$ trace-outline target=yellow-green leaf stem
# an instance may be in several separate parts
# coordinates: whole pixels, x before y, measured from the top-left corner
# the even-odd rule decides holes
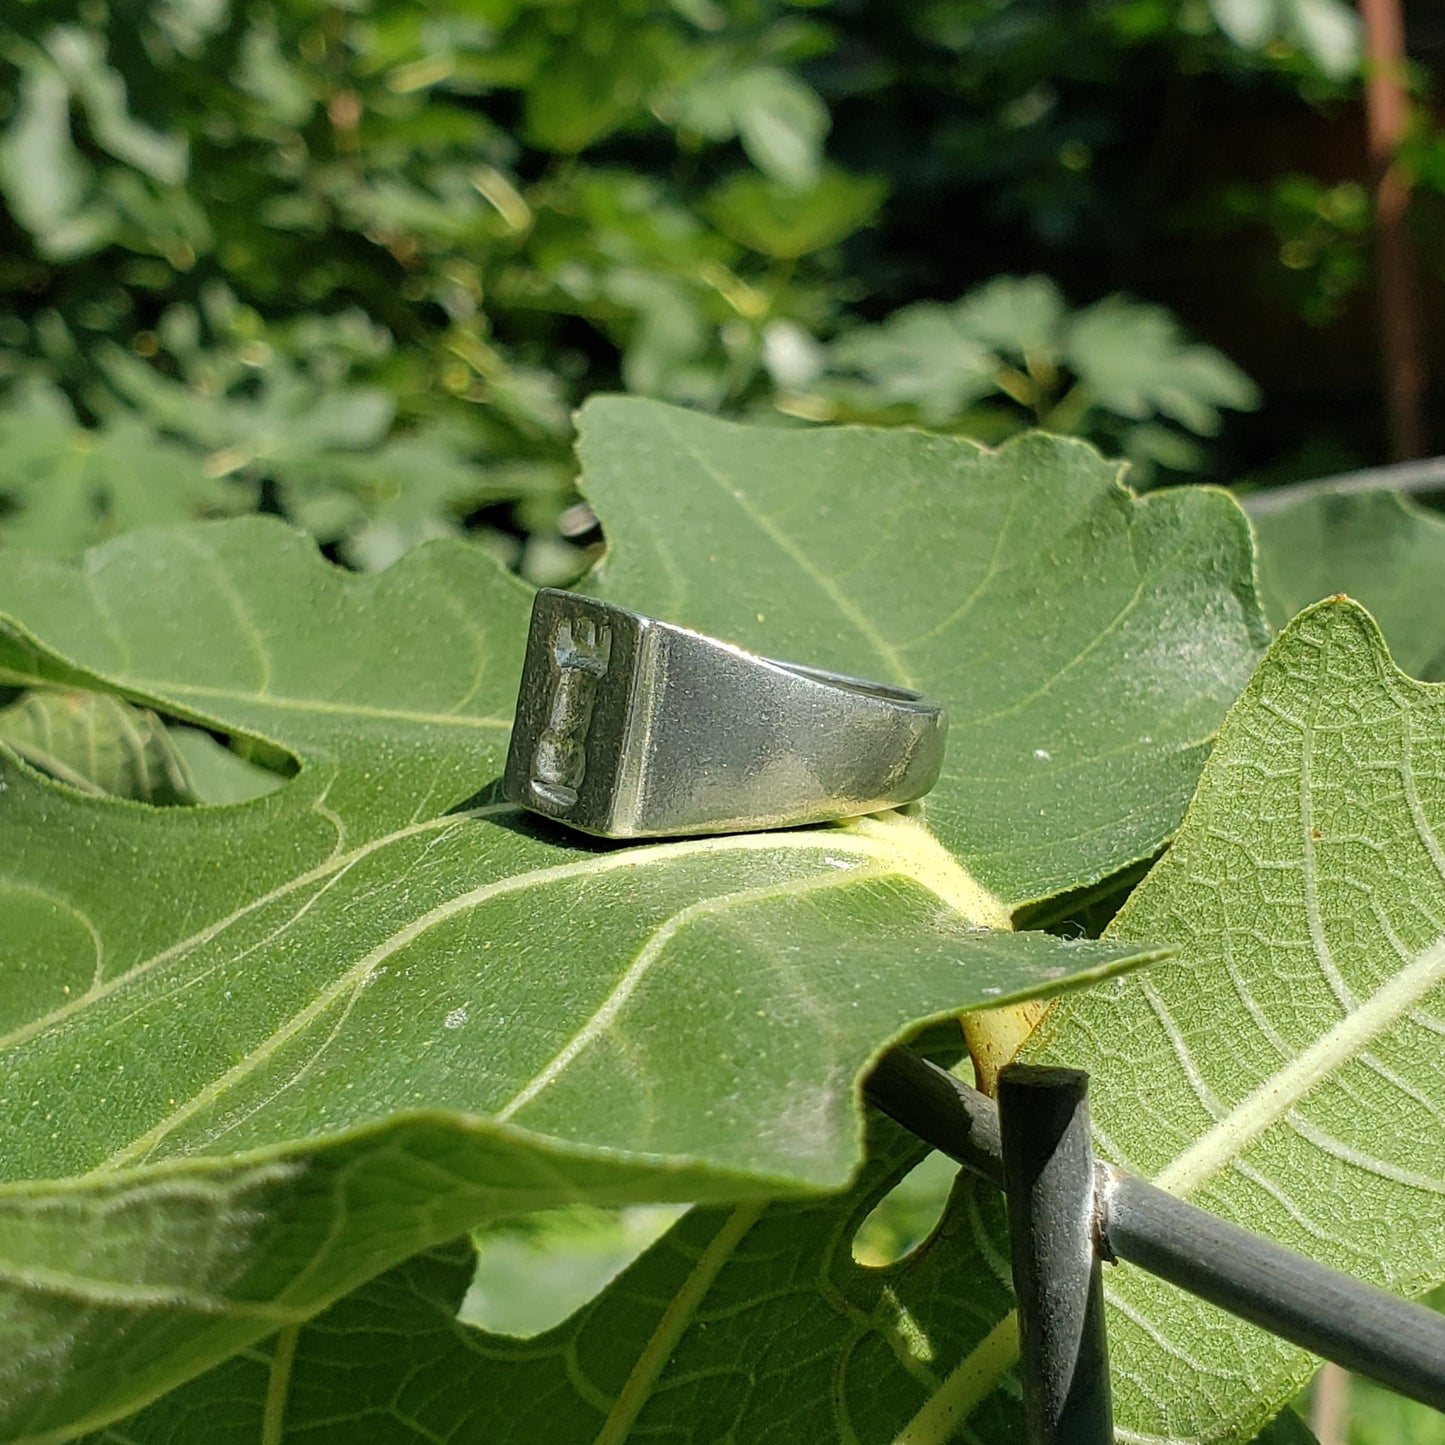
[[[969,1418],[984,1400],[996,1389],[1005,1375],[1017,1364],[1019,1352],[1017,1312],[1011,1310],[953,1370],[902,1430],[894,1438],[893,1445],[944,1445],[958,1437]]]

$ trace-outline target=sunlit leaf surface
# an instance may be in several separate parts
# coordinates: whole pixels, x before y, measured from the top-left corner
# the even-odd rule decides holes
[[[1353,604],[1336,601],[1305,612],[1281,637],[1227,722],[1179,838],[1105,935],[1117,941],[1162,935],[1182,945],[1180,955],[1143,978],[1107,984],[1052,1010],[1033,1054],[1093,1070],[1091,1105],[1100,1146],[1110,1158],[1211,1210],[1343,1270],[1403,1294],[1420,1294],[1445,1278],[1445,1070],[1445,689],[1411,680],[1395,668],[1370,617]],[[1111,1351],[1120,1424],[1148,1440],[1224,1441],[1234,1428],[1256,1428],[1295,1391],[1315,1366],[1309,1356],[1133,1269],[1111,1274]]]
[[[291,755],[300,771],[275,792],[234,807],[164,809],[87,796],[7,761],[0,805],[0,978],[0,1431],[37,1441],[103,1422],[330,1301],[403,1258],[485,1220],[574,1201],[725,1200],[844,1186],[860,1160],[856,1080],[879,1050],[923,1019],[1063,988],[1159,956],[1138,943],[1076,943],[1006,928],[1013,905],[1093,881],[1156,849],[1176,825],[1214,726],[1249,669],[1260,635],[1243,520],[1223,496],[1201,493],[1135,503],[1087,448],[1040,438],[992,455],[963,442],[908,434],[747,432],[642,403],[606,403],[589,416],[584,459],[613,547],[597,585],[613,598],[800,660],[913,683],[947,700],[956,720],[948,773],[918,815],[773,834],[606,847],[529,820],[494,800],[526,627],[528,592],[468,546],[437,542],[372,578],[341,574],[283,526],[261,520],[127,536],[75,563],[12,558],[0,576],[0,681],[113,692]],[[857,535],[860,515],[887,517],[885,532]]]

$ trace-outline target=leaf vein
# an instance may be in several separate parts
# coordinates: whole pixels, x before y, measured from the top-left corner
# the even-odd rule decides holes
[[[1158,1173],[1155,1183],[1171,1192],[1187,1193],[1223,1168],[1269,1127],[1285,1117],[1304,1096],[1427,995],[1445,978],[1445,937],[1440,938],[1315,1041],[1274,1074],[1262,1081],[1247,1097]]]
[[[736,488],[714,464],[709,456],[679,433],[675,425],[671,429],[680,446],[690,454],[702,473],[715,483],[762,532],[769,537],[820,590],[876,651],[893,675],[890,680],[912,688],[914,681],[897,650],[837,584],[836,580],[824,573],[800,546],[785,532],[756,508],[746,494]]]

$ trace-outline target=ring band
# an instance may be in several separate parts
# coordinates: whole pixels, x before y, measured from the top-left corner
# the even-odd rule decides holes
[[[616,839],[747,831],[813,823],[885,810],[928,793],[941,769],[947,725],[945,707],[907,689],[762,657],[710,636],[573,593],[547,588],[536,593],[503,787],[505,799],[587,833]]]

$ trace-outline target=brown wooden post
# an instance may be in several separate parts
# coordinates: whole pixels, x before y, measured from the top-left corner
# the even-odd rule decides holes
[[[1375,199],[1375,227],[1378,280],[1378,321],[1390,456],[1393,461],[1423,456],[1428,448],[1422,409],[1426,385],[1420,292],[1405,220],[1411,185],[1397,155],[1409,123],[1405,77],[1405,30],[1400,0],[1358,0],[1365,31],[1365,111]]]

